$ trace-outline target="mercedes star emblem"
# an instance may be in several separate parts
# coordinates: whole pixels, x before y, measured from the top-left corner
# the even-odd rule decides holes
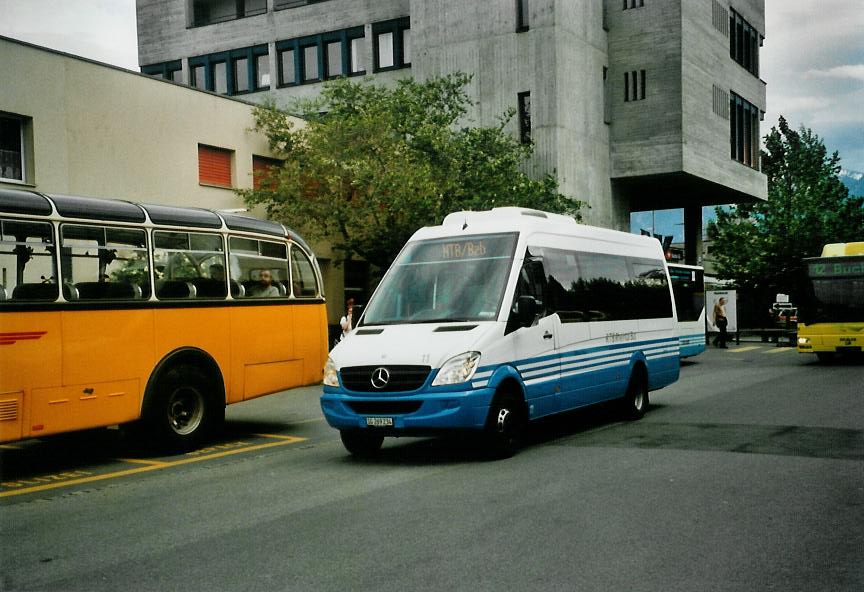
[[[383,367],[379,367],[372,372],[371,379],[371,383],[374,388],[378,389],[382,389],[386,387],[389,381],[390,377],[389,371]]]

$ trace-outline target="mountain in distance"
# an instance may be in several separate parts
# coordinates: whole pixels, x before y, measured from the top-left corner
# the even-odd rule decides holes
[[[845,169],[842,168],[838,176],[840,180],[849,190],[850,194],[858,196],[864,196],[864,173],[857,171]]]

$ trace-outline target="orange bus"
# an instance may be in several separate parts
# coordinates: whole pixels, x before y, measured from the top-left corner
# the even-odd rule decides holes
[[[275,222],[208,210],[0,189],[0,443],[138,421],[155,442],[173,449],[192,448],[221,427],[227,405],[298,386],[320,383],[327,354],[327,325],[320,270],[310,248],[296,233]]]

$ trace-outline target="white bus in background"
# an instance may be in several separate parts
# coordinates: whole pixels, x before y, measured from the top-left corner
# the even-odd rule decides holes
[[[703,353],[706,348],[706,334],[704,272],[703,267],[669,263],[668,268],[675,301],[678,320],[676,328],[676,334],[679,340],[681,358],[691,357]]]
[[[674,302],[660,242],[651,238],[578,224],[570,217],[510,207],[480,212],[459,212],[448,215],[440,226],[420,228],[407,243],[375,291],[355,330],[332,350],[325,368],[322,410],[330,426],[339,429],[346,449],[357,456],[377,452],[385,436],[426,436],[457,430],[483,432],[494,454],[504,457],[516,451],[522,430],[530,420],[605,401],[617,400],[625,417],[638,420],[648,407],[648,393],[677,381],[680,366]]]

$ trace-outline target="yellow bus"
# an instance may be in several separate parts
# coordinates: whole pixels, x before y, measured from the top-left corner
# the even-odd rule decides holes
[[[221,427],[227,405],[298,386],[320,383],[327,354],[326,313],[318,264],[307,244],[294,232],[275,222],[208,210],[0,189],[0,443],[90,428],[139,422],[153,441],[174,450],[194,447]]]
[[[864,347],[864,242],[828,244],[823,248],[822,257],[804,259],[809,281],[807,297],[799,310],[798,327],[798,351],[802,353],[815,353],[820,361],[829,362],[837,353],[861,355]]]

